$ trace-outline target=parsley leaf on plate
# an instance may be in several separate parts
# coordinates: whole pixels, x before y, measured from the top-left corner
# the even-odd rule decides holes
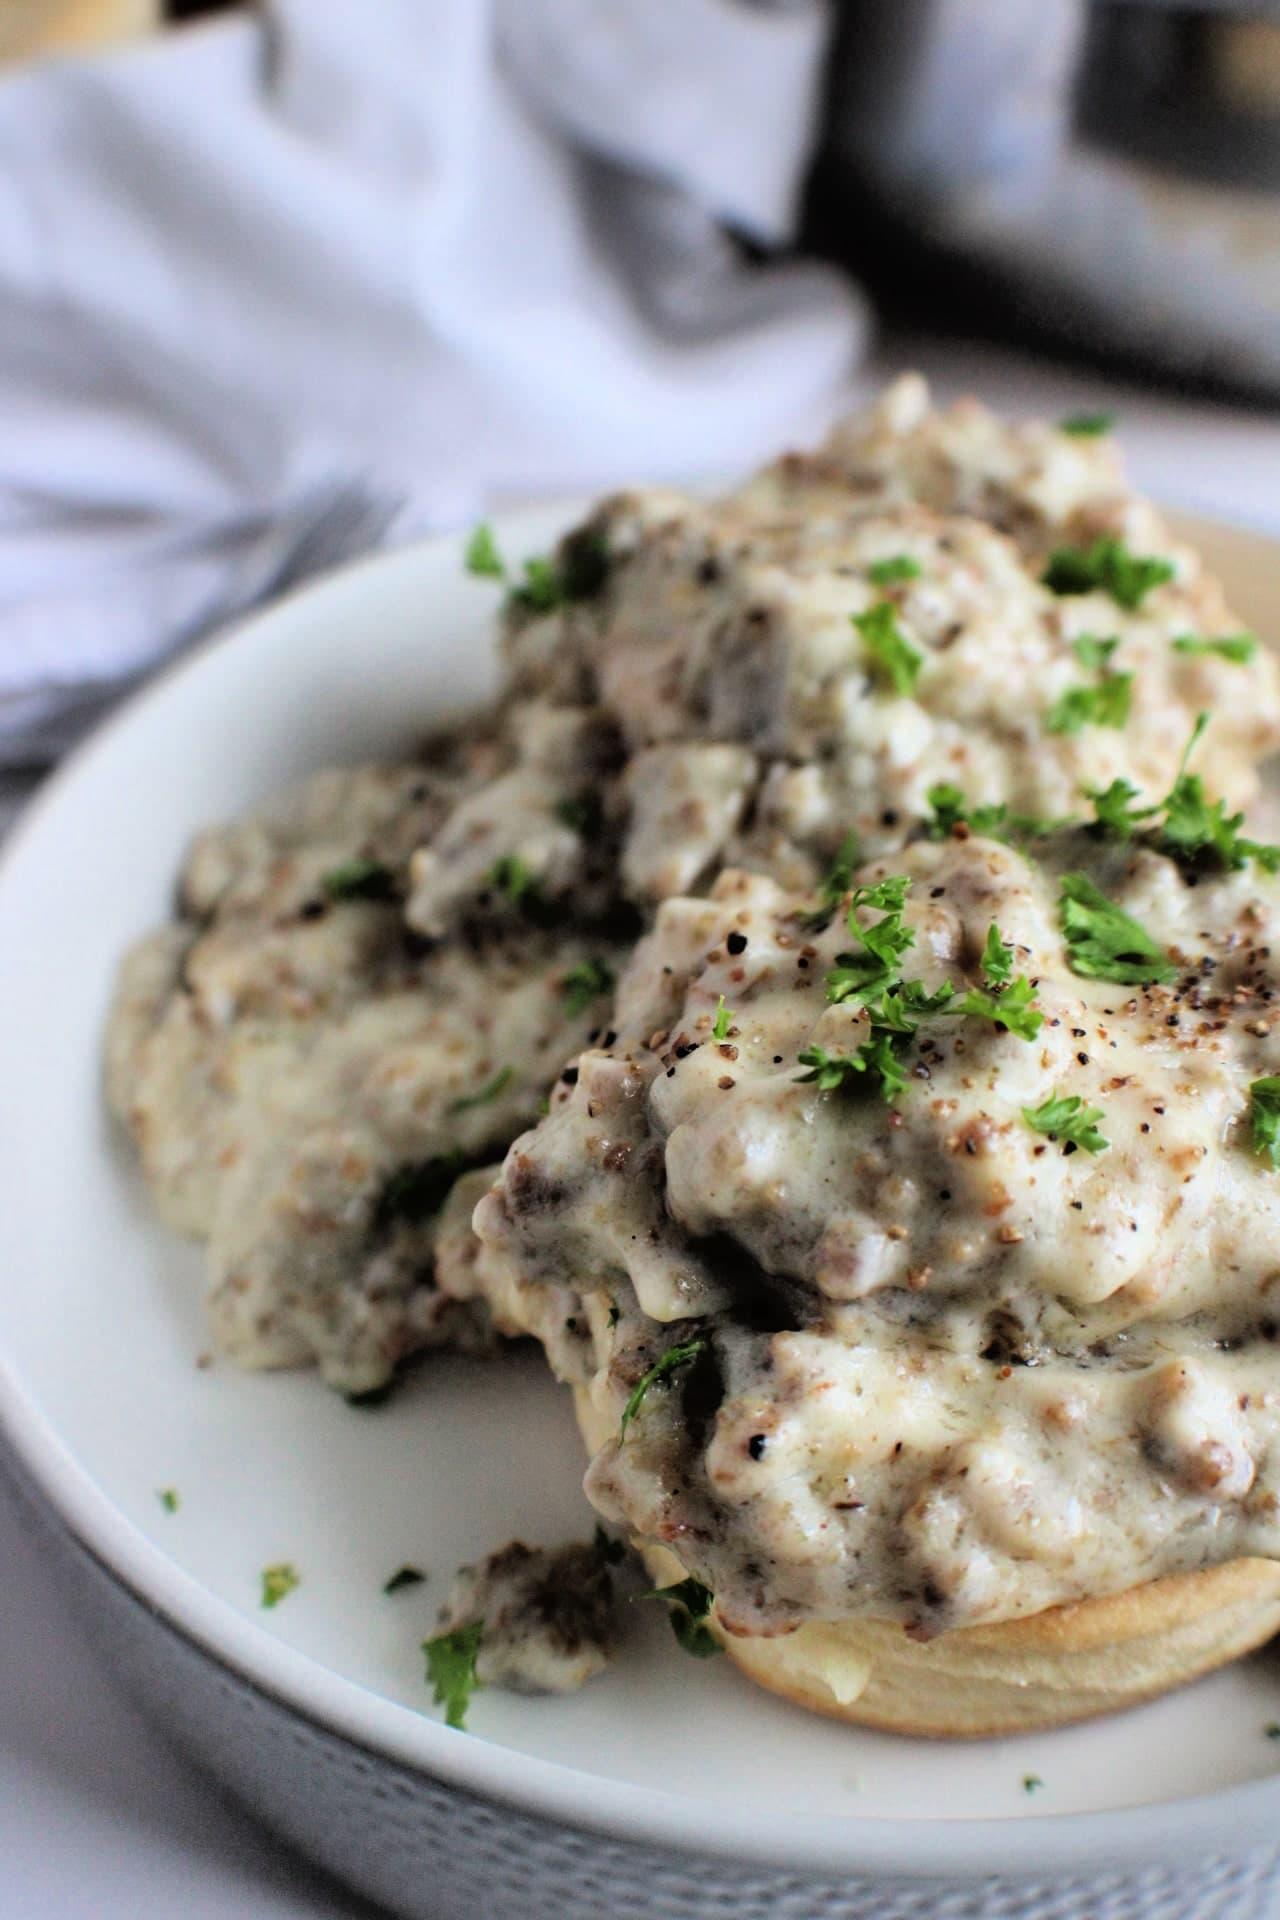
[[[1062,546],[1052,551],[1041,579],[1057,595],[1077,595],[1099,590],[1106,591],[1120,606],[1134,612],[1149,592],[1175,577],[1173,563],[1162,557],[1133,554],[1122,540],[1113,536],[1101,536],[1087,547]]]
[[[1013,950],[1011,945],[1005,942],[997,924],[993,921],[988,929],[982,959],[983,970],[989,982],[997,986],[1007,985],[1012,977]]]
[[[261,1608],[273,1609],[300,1585],[300,1576],[292,1563],[278,1563],[264,1569],[261,1576]]]
[[[987,1019],[997,1026],[1026,1041],[1034,1039],[1045,1017],[1034,1001],[1035,988],[1025,976],[1019,976],[997,993],[973,988],[955,1001],[952,1010],[959,1015],[970,1015]]]
[[[1218,861],[1229,870],[1240,869],[1251,859],[1271,875],[1280,870],[1280,847],[1254,841],[1240,833],[1246,816],[1241,812],[1228,815],[1223,799],[1210,801],[1205,794],[1202,777],[1183,771],[1163,804],[1164,818],[1157,840],[1162,850],[1183,861],[1194,861],[1207,857]]]
[[[720,1643],[706,1624],[714,1602],[714,1596],[710,1589],[692,1576],[669,1587],[654,1590],[639,1597],[668,1603],[673,1631],[678,1642],[685,1651],[699,1658],[711,1657],[721,1651]]]
[[[506,567],[500,555],[492,527],[486,522],[477,525],[472,532],[465,553],[465,565],[468,572],[476,577],[503,580],[506,575]]]
[[[509,596],[510,604],[532,614],[545,614],[555,611],[562,603],[563,598],[559,579],[552,562],[544,557],[532,557],[525,560],[523,581],[512,589]]]
[[[1162,801],[1137,808],[1133,803],[1140,797],[1138,788],[1118,777],[1105,789],[1086,789],[1086,796],[1093,801],[1097,825],[1115,837],[1128,840],[1143,826],[1153,846],[1186,865],[1201,865],[1210,860],[1228,870],[1239,870],[1251,859],[1270,874],[1280,871],[1280,847],[1259,843],[1243,835],[1244,813],[1227,814],[1225,802],[1207,798],[1202,778],[1187,771],[1188,760],[1208,724],[1208,714],[1200,714],[1185,749],[1172,788]]]
[[[1105,667],[1121,643],[1118,636],[1099,636],[1089,632],[1078,636],[1072,643],[1073,652],[1081,665],[1090,669],[1100,669]]]
[[[609,575],[611,560],[605,539],[598,529],[587,527],[570,534],[554,557],[534,556],[524,561],[522,582],[512,587],[508,597],[508,606],[538,616],[551,613],[566,605],[594,598],[601,591]]]
[[[1244,633],[1215,637],[1203,637],[1190,632],[1176,635],[1172,642],[1173,649],[1179,653],[1192,656],[1216,655],[1234,664],[1248,664],[1254,657],[1258,644],[1255,635]]]
[[[1078,975],[1129,984],[1166,983],[1176,978],[1177,970],[1160,947],[1138,922],[1109,900],[1087,875],[1079,872],[1063,876],[1059,903],[1060,917],[1067,947],[1069,965]]]
[[[1078,1095],[1052,1095],[1036,1108],[1023,1107],[1022,1111],[1025,1122],[1033,1130],[1072,1149],[1081,1148],[1093,1155],[1105,1150],[1110,1142],[1098,1131],[1098,1124],[1105,1117],[1100,1109],[1086,1107]]]
[[[403,1590],[423,1584],[427,1577],[419,1567],[405,1564],[398,1569],[383,1583],[382,1591],[384,1595],[392,1595]]]
[[[898,622],[897,612],[892,602],[884,599],[862,614],[851,615],[852,623],[862,637],[875,666],[888,679],[896,694],[906,697],[913,693],[925,657],[906,639]]]
[[[909,1036],[916,1032],[925,1017],[950,1010],[955,991],[951,982],[947,981],[931,994],[920,980],[899,980],[891,986],[877,992],[866,1004],[874,1029],[882,1029],[890,1033]]]
[[[876,586],[886,586],[919,578],[922,570],[918,561],[908,554],[903,553],[876,561],[867,568],[867,576]]]
[[[903,913],[911,882],[908,877],[899,875],[853,890],[848,911],[848,928],[860,943],[860,951],[839,953],[826,978],[828,1000],[833,1004],[866,999],[869,995],[892,984],[898,975],[902,955],[915,944],[915,934],[903,924]],[[868,926],[857,920],[858,911],[870,908],[884,916]]]
[[[796,1077],[800,1082],[815,1084],[820,1092],[831,1092],[854,1087],[870,1075],[878,1079],[880,1094],[889,1102],[907,1085],[907,1078],[894,1051],[890,1031],[874,1026],[871,1039],[861,1045],[854,1055],[834,1055],[818,1045],[811,1046],[798,1053],[798,1063],[810,1070]],[[914,1026],[902,1030],[913,1033]]]
[[[670,1379],[677,1371],[693,1362],[706,1349],[707,1343],[703,1337],[696,1336],[668,1348],[642,1377],[633,1390],[626,1403],[620,1420],[619,1441],[623,1440],[631,1423],[637,1416],[651,1388],[662,1381]]]
[[[1254,1152],[1268,1159],[1272,1167],[1280,1169],[1280,1076],[1266,1076],[1253,1082],[1250,1089],[1250,1111]]]
[[[433,1687],[433,1702],[446,1708],[446,1725],[463,1731],[471,1698],[480,1684],[476,1675],[476,1662],[484,1632],[484,1622],[477,1621],[446,1633],[442,1633],[423,1643],[427,1667],[427,1676]]]
[[[981,965],[988,988],[973,988],[957,999],[948,1010],[958,1015],[984,1018],[1023,1040],[1033,1040],[1045,1018],[1034,1000],[1035,988],[1025,976],[1012,977],[1013,949],[1004,940],[997,925],[992,923],[987,933]]]
[[[857,834],[851,830],[844,838],[831,866],[820,885],[818,908],[802,916],[804,924],[819,929],[828,924],[832,915],[851,888],[853,872],[859,859],[859,842]]]
[[[970,806],[962,790],[953,783],[943,782],[929,787],[926,797],[932,816],[927,825],[928,836],[935,840],[947,839],[958,825],[967,826],[973,834],[1007,841],[1015,839],[1040,837],[1071,824],[1070,820],[1053,820],[1011,812],[1006,803]]]
[[[1067,689],[1048,710],[1045,721],[1047,731],[1054,734],[1075,734],[1088,725],[1106,726],[1115,729],[1123,728],[1129,719],[1133,678],[1133,673],[1106,674],[1094,687],[1078,686]]]
[[[1131,838],[1141,822],[1159,809],[1152,807],[1136,808],[1132,803],[1140,798],[1140,790],[1126,779],[1117,776],[1106,789],[1085,789],[1085,797],[1093,801],[1097,825],[1115,837],[1124,840]]]

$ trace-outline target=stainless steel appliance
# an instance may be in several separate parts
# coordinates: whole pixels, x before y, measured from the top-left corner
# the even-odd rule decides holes
[[[1280,397],[1280,5],[1148,0],[838,0],[824,138],[815,178],[813,230],[822,246],[848,260],[883,298],[904,300],[915,315],[953,326],[957,310],[1007,329],[1034,329],[1156,369]]]

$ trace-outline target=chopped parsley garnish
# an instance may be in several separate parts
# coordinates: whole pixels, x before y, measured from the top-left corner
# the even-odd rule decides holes
[[[615,1303],[610,1306],[608,1312],[608,1327],[613,1328],[619,1324],[621,1317],[621,1308]]]
[[[584,530],[565,541],[558,559],[535,557],[524,561],[524,580],[509,593],[509,604],[520,610],[540,615],[550,613],[565,605],[593,598],[602,588],[608,576],[610,558],[603,537],[593,530]]]
[[[265,1609],[273,1609],[300,1585],[300,1576],[291,1563],[278,1563],[264,1569],[261,1576],[261,1606]]]
[[[1110,433],[1114,426],[1115,417],[1113,412],[1103,411],[1074,413],[1066,416],[1059,422],[1059,431],[1077,437],[1097,437]]]
[[[796,1077],[801,1082],[815,1084],[820,1092],[832,1092],[857,1085],[862,1076],[870,1074],[878,1078],[881,1095],[889,1103],[907,1085],[907,1077],[894,1051],[890,1031],[873,1028],[872,1038],[851,1055],[835,1055],[818,1046],[810,1046],[799,1053],[797,1062],[810,1070]]]
[[[419,1568],[412,1565],[403,1565],[384,1582],[382,1589],[383,1595],[393,1595],[403,1590],[423,1584],[428,1576]]]
[[[501,580],[506,577],[506,567],[500,555],[492,527],[486,522],[477,525],[471,534],[465,553],[465,565],[468,572],[477,577]]]
[[[851,830],[845,837],[819,889],[819,906],[815,911],[804,916],[805,924],[820,927],[825,926],[836,909],[851,889],[853,872],[859,860],[859,842],[857,834]]]
[[[1138,922],[1112,903],[1086,874],[1076,872],[1063,876],[1059,906],[1070,966],[1078,975],[1126,984],[1166,983],[1176,978],[1177,969]]]
[[[848,930],[860,941],[860,951],[837,954],[836,963],[826,976],[828,1000],[833,1004],[863,999],[892,984],[900,971],[901,956],[915,944],[915,935],[903,922],[904,903],[911,884],[909,877],[899,875],[853,890],[848,911]],[[861,924],[856,917],[859,910],[870,908],[884,917],[868,926]]]
[[[613,971],[599,958],[590,958],[577,964],[564,975],[562,990],[569,1015],[576,1015],[582,1012],[598,998],[611,991],[615,983]]]
[[[1197,719],[1170,792],[1160,803],[1135,806],[1140,791],[1125,779],[1117,778],[1105,789],[1086,789],[1094,805],[1098,826],[1118,839],[1130,839],[1141,827],[1149,834],[1152,845],[1188,866],[1212,861],[1229,870],[1239,870],[1251,859],[1269,873],[1280,871],[1280,847],[1257,842],[1243,835],[1244,813],[1227,814],[1224,801],[1207,799],[1201,776],[1186,771],[1188,759],[1208,725],[1208,715],[1202,713]]]
[[[1072,643],[1073,651],[1080,664],[1086,668],[1095,670],[1105,668],[1120,644],[1120,638],[1116,636],[1100,636],[1086,632],[1078,636]]]
[[[1111,1144],[1097,1129],[1104,1116],[1100,1109],[1085,1107],[1081,1097],[1073,1095],[1048,1097],[1038,1108],[1023,1107],[1022,1111],[1025,1122],[1032,1130],[1070,1147],[1081,1148],[1093,1155],[1104,1150]]]
[[[1182,773],[1164,803],[1165,817],[1159,832],[1160,843],[1169,853],[1188,859],[1202,855],[1213,855],[1229,868],[1243,867],[1250,843],[1241,839],[1240,830],[1244,822],[1243,813],[1228,815],[1223,799],[1211,801],[1206,797],[1202,776]]]
[[[610,556],[603,535],[595,528],[582,528],[564,539],[557,559],[535,556],[523,562],[523,579],[509,588],[508,605],[533,614],[550,613],[565,604],[593,598],[604,586],[610,567]],[[491,526],[483,522],[472,532],[465,554],[466,570],[479,577],[508,581],[509,571],[499,552]]]
[[[1019,976],[997,993],[973,988],[955,1001],[951,1010],[958,1015],[969,1015],[985,1018],[1019,1038],[1028,1041],[1034,1039],[1045,1017],[1034,1001],[1035,988],[1025,976]]]
[[[1054,734],[1076,734],[1087,724],[1122,729],[1129,720],[1133,679],[1133,673],[1106,674],[1094,687],[1078,686],[1067,689],[1048,710],[1045,721],[1047,731]]]
[[[627,1401],[621,1417],[618,1441],[624,1440],[629,1426],[638,1414],[651,1388],[657,1384],[670,1379],[677,1371],[693,1362],[705,1350],[707,1343],[703,1337],[696,1337],[669,1347],[638,1382]]]
[[[997,986],[1006,986],[1012,977],[1013,950],[1011,944],[1005,942],[997,924],[993,922],[988,929],[982,959],[983,970],[989,982]]]
[[[1183,761],[1183,767],[1163,804],[1164,818],[1157,839],[1162,850],[1185,862],[1214,858],[1230,871],[1241,868],[1251,859],[1271,875],[1280,870],[1280,847],[1257,842],[1240,833],[1246,816],[1241,812],[1228,815],[1223,799],[1208,801],[1201,776],[1185,772],[1186,759],[1202,731],[1203,714]]]
[[[1173,649],[1179,653],[1192,656],[1215,655],[1235,664],[1249,664],[1258,649],[1256,637],[1248,633],[1208,638],[1184,632],[1172,640]]]
[[[513,588],[508,596],[510,604],[530,613],[545,614],[554,611],[561,605],[564,597],[556,569],[550,561],[543,557],[532,557],[524,561],[524,580]]]
[[[1266,1725],[1263,1730],[1266,1738],[1273,1741],[1280,1740],[1280,1723],[1272,1722]]]
[[[852,623],[862,637],[875,665],[889,681],[897,694],[904,697],[912,694],[923,662],[923,655],[911,645],[899,626],[895,607],[891,601],[883,600],[864,613],[851,616]]]
[[[180,1498],[177,1488],[167,1487],[157,1490],[157,1497],[164,1511],[168,1514],[175,1514],[179,1510]]]
[[[1022,1779],[1022,1786],[1025,1793],[1031,1794],[1043,1788],[1044,1784],[1043,1779],[1035,1774],[1025,1774]]]
[[[820,1092],[833,1092],[841,1089],[858,1075],[866,1071],[866,1064],[860,1057],[836,1055],[817,1045],[813,1045],[799,1052],[798,1063],[810,1070],[796,1077],[800,1082],[815,1084]]]
[[[722,1043],[728,1040],[732,1015],[726,1004],[724,996],[722,993],[718,999],[718,1004],[711,1031],[711,1038],[718,1043]]]
[[[625,1543],[610,1536],[598,1522],[594,1530],[594,1545],[597,1555],[607,1565],[614,1566],[622,1564],[627,1559],[627,1548]]]
[[[385,900],[393,891],[393,876],[389,868],[382,862],[367,858],[353,858],[332,869],[323,876],[322,885],[331,900],[357,899],[372,900]]]
[[[438,1213],[463,1168],[463,1156],[455,1150],[400,1165],[388,1176],[375,1203],[372,1225],[375,1232],[383,1232],[397,1220],[418,1223]]]
[[[449,1106],[449,1113],[456,1114],[491,1102],[503,1091],[513,1077],[513,1068],[508,1065],[498,1070],[489,1081],[475,1093],[455,1099]]]
[[[1266,1157],[1273,1168],[1280,1168],[1280,1076],[1267,1076],[1254,1081],[1250,1088],[1250,1112],[1252,1131],[1252,1141],[1255,1153]]]
[[[975,988],[958,997],[950,981],[931,994],[919,980],[903,981],[900,972],[902,955],[914,945],[914,934],[902,921],[910,879],[895,876],[854,892],[849,909],[849,926],[862,940],[861,952],[840,953],[825,979],[830,1004],[860,1003],[866,1007],[872,1036],[852,1055],[836,1055],[813,1045],[797,1057],[809,1071],[797,1078],[826,1092],[854,1086],[861,1075],[877,1076],[883,1098],[891,1101],[908,1083],[894,1044],[915,1034],[924,1018],[933,1014],[982,1017],[1023,1039],[1033,1039],[1043,1020],[1028,979],[1012,977],[1012,953],[994,923],[989,930],[983,960],[986,988]],[[856,920],[856,910],[869,906],[881,911],[884,917],[866,928]]]
[[[434,1703],[445,1707],[446,1726],[460,1730],[465,1730],[466,1714],[473,1694],[480,1685],[476,1675],[476,1664],[484,1629],[484,1621],[478,1621],[439,1635],[423,1643],[428,1679],[432,1685]]]
[[[504,854],[494,863],[487,876],[488,883],[514,906],[520,906],[536,894],[537,886],[536,877],[518,854]]]
[[[959,1016],[968,1015],[985,1018],[1019,1038],[1028,1041],[1034,1039],[1043,1021],[1043,1013],[1034,1003],[1035,988],[1025,976],[1012,977],[1012,946],[1005,942],[997,925],[993,922],[987,932],[981,964],[988,989],[971,989],[956,1000],[948,1010]]]
[[[882,559],[871,564],[867,569],[867,576],[872,583],[878,586],[886,586],[919,578],[922,571],[920,563],[911,556],[904,553]]]
[[[927,791],[927,800],[932,816],[928,824],[928,834],[931,839],[940,840],[949,837],[957,825],[968,825],[974,832],[983,833],[988,829],[974,825],[974,814],[980,812],[994,824],[997,816],[1003,816],[1004,809],[996,807],[970,808],[962,790],[953,783],[942,782],[933,784]]]
[[[930,1015],[951,1010],[955,991],[951,982],[947,981],[935,992],[929,993],[920,980],[899,980],[893,985],[877,993],[869,1006],[874,1027],[896,1035],[911,1036],[917,1031],[923,1019]]]
[[[1107,832],[1120,839],[1130,839],[1141,821],[1150,816],[1152,808],[1135,808],[1133,802],[1140,797],[1140,790],[1126,779],[1117,776],[1106,789],[1085,789],[1085,794],[1094,804],[1097,824]]]
[[[1175,568],[1170,561],[1159,556],[1134,555],[1121,539],[1103,535],[1086,548],[1065,546],[1053,550],[1041,579],[1056,595],[1079,595],[1102,589],[1128,611],[1136,610],[1150,591],[1174,578]]]
[[[851,929],[858,930],[852,915],[860,908],[868,908],[888,914],[900,914],[912,883],[907,875],[895,875],[878,882],[862,886],[855,890],[850,904],[849,919]]]
[[[683,1650],[699,1658],[711,1657],[721,1651],[720,1644],[706,1623],[714,1603],[714,1595],[705,1585],[692,1576],[678,1583],[643,1594],[641,1598],[659,1600],[668,1603],[673,1632]]]
[[[951,782],[930,786],[926,797],[933,816],[927,828],[930,839],[941,840],[949,837],[957,825],[966,825],[975,835],[1003,840],[1039,837],[1071,824],[1069,820],[1058,821],[1010,812],[1006,803],[970,806],[962,790]]]

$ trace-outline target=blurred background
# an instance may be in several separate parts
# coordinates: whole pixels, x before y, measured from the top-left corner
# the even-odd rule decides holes
[[[290,586],[362,551],[470,520],[512,501],[649,479],[712,480],[822,428],[902,365],[920,365],[944,397],[970,389],[1011,412],[1114,409],[1137,481],[1169,502],[1280,530],[1280,7],[1257,0],[361,0],[0,0],[0,824],[13,816],[51,764],[128,689],[190,642]],[[287,1861],[173,1760],[81,1648],[15,1512],[0,1500],[0,1838],[5,1916],[354,1915],[357,1907]]]

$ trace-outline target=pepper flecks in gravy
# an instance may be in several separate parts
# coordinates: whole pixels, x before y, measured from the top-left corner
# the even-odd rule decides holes
[[[108,1040],[109,1089],[164,1218],[208,1242],[212,1317],[222,1346],[246,1365],[315,1365],[348,1394],[376,1391],[419,1348],[529,1333],[626,1433],[597,1457],[588,1486],[603,1511],[676,1550],[732,1630],[775,1633],[803,1620],[877,1612],[925,1635],[1247,1553],[1280,1553],[1272,1456],[1280,1087],[1271,1033],[1277,861],[1232,812],[1258,793],[1257,762],[1280,745],[1280,677],[1198,560],[1125,485],[1110,438],[1003,422],[971,402],[937,413],[911,377],[816,453],[786,456],[719,500],[657,490],[617,495],[506,591],[503,690],[492,711],[415,765],[334,771],[195,844],[183,873],[180,915],[125,962]],[[503,570],[491,538],[476,570]]]
[[[550,1344],[554,1361],[620,1424],[638,1380],[672,1347],[689,1350],[592,1464],[588,1489],[605,1514],[666,1543],[714,1590],[724,1624],[754,1633],[862,1613],[901,1619],[919,1634],[1026,1613],[1247,1553],[1280,1553],[1279,1177],[1252,1134],[1251,1088],[1280,1068],[1272,1011],[1280,981],[1280,884],[1259,873],[1187,874],[1166,853],[1070,831],[1037,843],[1037,858],[971,835],[912,846],[855,874],[844,902],[816,927],[812,901],[742,872],[722,874],[709,899],[666,902],[619,987],[616,1043],[584,1054],[537,1129],[512,1145],[501,1179],[476,1210],[480,1270],[535,1333],[546,1288],[562,1314],[575,1286],[590,1342]],[[1111,905],[1088,946],[1063,923],[1083,870]],[[898,921],[898,959],[876,978],[876,930]]]

